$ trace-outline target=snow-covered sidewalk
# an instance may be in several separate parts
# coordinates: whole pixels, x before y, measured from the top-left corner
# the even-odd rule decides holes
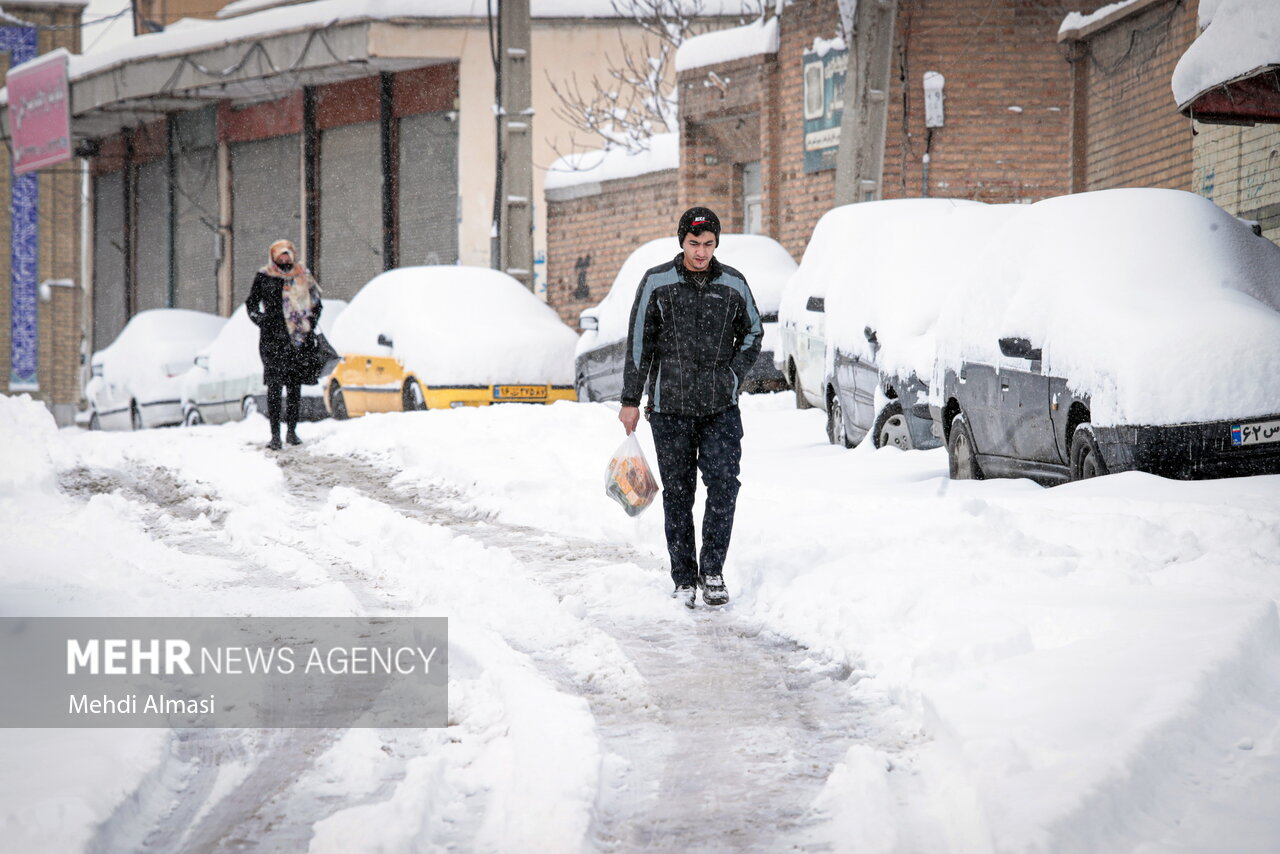
[[[609,406],[571,404],[400,414],[303,426],[304,448],[271,456],[261,449],[264,422],[112,435],[57,431],[38,404],[0,398],[0,527],[6,559],[0,587],[4,615],[333,615],[387,613],[450,616],[452,726],[446,730],[337,732],[272,806],[305,830],[310,851],[409,850],[411,840],[469,850],[777,850],[781,843],[843,851],[1276,851],[1280,842],[1280,644],[1280,476],[1181,484],[1133,473],[1045,490],[1026,481],[948,482],[945,452],[844,451],[825,444],[821,413],[795,411],[782,395],[746,400],[743,487],[726,577],[735,601],[727,613],[685,612],[668,600],[660,509],[630,520],[602,494],[602,467],[623,434]],[[199,788],[205,811],[233,812],[229,791],[269,793],[266,758],[297,752],[268,731],[219,741],[214,765],[165,731],[0,731],[7,766],[0,777],[0,839],[67,852],[155,831],[156,797],[178,804]],[[775,796],[738,804],[756,769],[770,767]]]

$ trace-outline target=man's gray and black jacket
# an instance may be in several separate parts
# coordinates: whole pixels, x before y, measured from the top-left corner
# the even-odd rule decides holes
[[[680,254],[674,260],[648,270],[640,284],[630,318],[621,401],[624,406],[639,406],[644,391],[654,412],[701,416],[722,412],[737,403],[739,388],[761,352],[762,322],[744,275],[712,258],[704,285],[695,284],[697,275],[685,271]]]

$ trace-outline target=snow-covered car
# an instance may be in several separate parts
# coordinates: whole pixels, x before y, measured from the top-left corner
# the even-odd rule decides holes
[[[507,402],[542,403],[573,399],[573,353],[576,337],[555,312],[512,277],[492,269],[461,266],[425,266],[393,269],[376,276],[362,287],[333,326],[329,340],[342,357],[330,375],[321,378],[327,410],[338,419],[374,412],[485,405]]]
[[[581,313],[579,325],[582,330],[575,356],[575,381],[578,399],[583,401],[620,400],[628,322],[637,289],[646,270],[671,260],[679,253],[679,247],[671,237],[651,240],[635,249],[621,267],[605,297],[597,305]],[[774,364],[774,352],[778,343],[777,313],[784,285],[796,268],[795,261],[777,241],[763,235],[722,234],[715,255],[717,260],[742,272],[747,279],[761,317],[763,329],[762,352],[744,381],[743,392],[774,390],[785,387],[785,380]]]
[[[183,423],[190,426],[206,423],[215,424],[242,419],[253,412],[265,410],[266,387],[263,383],[263,370],[258,348],[259,330],[248,317],[243,304],[231,317],[211,344],[195,356],[195,365],[183,376],[181,390]],[[302,386],[301,415],[302,420],[318,420],[328,416],[323,401],[323,387],[318,383]],[[348,305],[345,300],[324,300],[320,323],[320,330],[328,336],[336,319]]]
[[[1019,211],[993,237],[984,264],[952,293],[956,301],[939,323],[935,413],[946,437],[952,478],[1029,477],[1047,485],[1132,469],[1182,479],[1280,472],[1280,248],[1207,200],[1189,192],[1155,189],[1118,189],[1047,199]]]
[[[983,245],[982,237],[1010,213],[1009,206],[991,206],[964,200],[938,199],[900,199],[851,204],[828,211],[816,225],[797,272],[787,284],[780,313],[783,345],[780,363],[795,388],[798,408],[821,407],[827,412],[827,437],[830,442],[852,448],[870,433],[876,447],[927,448],[941,444],[933,431],[926,393],[936,357],[933,336],[941,300],[957,267],[971,263],[972,246]]]
[[[84,390],[90,407],[89,429],[133,430],[176,424],[182,421],[181,392],[182,377],[192,367],[195,355],[215,338],[226,322],[225,318],[193,310],[164,308],[143,311],[133,317],[110,345],[94,353],[91,360],[91,377]]]

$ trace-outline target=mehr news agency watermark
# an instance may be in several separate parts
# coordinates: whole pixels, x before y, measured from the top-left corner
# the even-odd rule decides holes
[[[425,727],[447,725],[448,639],[446,618],[0,618],[0,727]]]

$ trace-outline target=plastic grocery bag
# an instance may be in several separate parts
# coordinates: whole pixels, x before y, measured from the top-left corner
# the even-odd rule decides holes
[[[605,477],[605,491],[607,495],[617,501],[630,516],[636,516],[651,504],[658,493],[659,489],[637,439],[633,431],[614,453],[607,467]]]

